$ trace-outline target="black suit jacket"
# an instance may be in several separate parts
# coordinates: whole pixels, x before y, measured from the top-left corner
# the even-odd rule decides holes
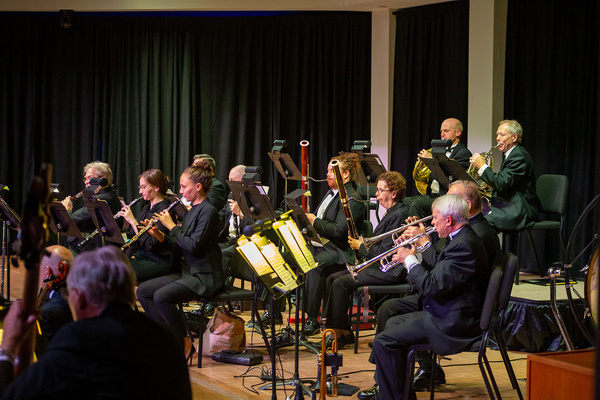
[[[387,212],[378,224],[373,233],[374,237],[391,231],[403,225],[405,221],[403,212],[409,207],[401,202],[393,205]],[[406,274],[406,269],[401,266],[392,268],[386,272],[382,272],[379,263],[376,263],[366,268],[360,273],[370,276],[388,281],[394,283],[403,280]],[[360,251],[361,257],[365,260],[372,259],[390,249],[395,245],[391,235],[378,242],[376,242],[367,250],[365,246],[361,244]],[[391,254],[388,259],[391,260]]]
[[[482,180],[493,188],[491,203],[491,213],[486,216],[491,225],[501,230],[521,230],[530,225],[536,220],[540,205],[535,186],[536,181],[533,162],[530,155],[523,146],[517,145],[503,162],[497,174],[490,168],[486,168],[482,175]]]
[[[227,202],[227,195],[225,186],[217,178],[213,178],[212,185],[210,190],[207,195],[208,201],[214,206],[216,210],[221,210]]]
[[[350,247],[348,243],[348,229],[344,211],[338,192],[329,204],[322,218],[316,218],[313,223],[315,230],[321,237],[329,240],[324,247],[334,258],[336,264],[355,263],[355,256],[354,252]],[[354,222],[359,232],[362,232],[365,212],[365,205],[359,195],[350,182],[344,185],[346,190],[350,207]]]
[[[495,265],[500,265],[503,257],[498,236],[498,235],[492,228],[481,212],[480,212],[469,219],[469,224],[473,229],[482,241],[488,257],[488,266],[487,273],[489,278]]]
[[[165,238],[173,242],[179,246],[183,254],[183,260],[180,253],[174,249],[173,253],[174,257],[173,262],[182,261],[182,278],[178,282],[194,292],[202,296],[211,296],[219,292],[224,283],[224,276],[221,264],[221,250],[218,244],[218,218],[216,209],[206,200],[194,206],[186,213],[181,226],[174,227]]]
[[[86,206],[84,205],[75,210],[71,215],[71,217],[81,232],[85,232],[89,233],[94,231],[96,227]],[[94,196],[99,200],[106,200],[114,216],[122,207],[116,192],[109,187],[102,189]],[[79,200],[83,203],[83,200]]]
[[[459,141],[456,146],[452,149],[449,157],[447,158],[457,161],[463,168],[468,169],[470,162],[470,158],[472,154],[468,149],[465,144]],[[448,186],[440,184],[440,195],[446,194],[448,190]],[[427,194],[431,194],[431,183],[434,179],[431,179],[428,185],[427,190]]]
[[[219,237],[219,242],[230,242],[229,235],[229,225],[232,214],[233,214],[229,206],[229,202],[226,202],[219,212],[219,219],[221,223]],[[251,223],[250,219],[246,217],[239,219],[238,230],[238,237],[242,232],[243,228]],[[227,199],[233,199],[232,193],[230,193]]]
[[[487,265],[487,255],[481,240],[470,226],[465,225],[446,246],[441,252],[433,269],[429,271],[419,263],[413,267],[407,276],[407,281],[414,284],[422,298],[424,323],[428,338],[433,350],[440,355],[458,352],[470,347],[481,335],[479,324],[488,278],[486,273]]]
[[[7,361],[0,362],[0,388],[3,399],[136,399],[192,399],[188,371],[183,353],[183,345],[168,328],[160,326],[141,313],[135,312],[125,305],[110,305],[98,317],[88,318],[65,325],[58,332],[50,344],[47,351],[36,363],[31,365],[13,382],[13,365]]]

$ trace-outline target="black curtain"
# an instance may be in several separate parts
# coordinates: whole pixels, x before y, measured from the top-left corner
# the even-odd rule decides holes
[[[419,150],[431,148],[431,140],[440,138],[440,125],[444,119],[452,117],[460,119],[465,128],[462,137],[462,142],[467,143],[468,75],[469,5],[469,1],[457,1],[446,3],[405,9],[396,12],[396,35],[394,77],[392,144],[390,168],[401,173],[406,179],[412,183],[412,172]],[[407,195],[417,194],[414,184],[409,184],[407,188]]]
[[[570,179],[566,230],[567,238],[581,212],[599,191],[598,180],[600,145],[598,138],[598,76],[599,72],[598,55],[598,2],[594,0],[571,1],[567,0],[508,0],[505,95],[505,117],[519,120],[524,130],[523,144],[531,154],[535,164],[536,174],[564,174]],[[543,266],[549,266],[549,262],[562,260],[558,244],[550,234],[546,241],[546,261]],[[596,219],[591,214],[588,223],[584,226],[579,239],[582,244],[587,242],[593,234]]]
[[[111,164],[120,193],[127,201],[137,197],[137,175],[149,168],[160,168],[176,182],[176,192],[180,174],[196,153],[209,153],[217,160],[217,176],[224,181],[230,168],[239,163],[262,166],[263,183],[274,187],[277,204],[282,200],[283,184],[266,153],[271,150],[273,139],[286,139],[290,143],[286,151],[299,165],[301,140],[308,139],[311,176],[324,179],[328,159],[340,151],[349,150],[353,141],[370,137],[370,85],[371,13],[337,12],[315,13],[190,14],[183,16],[153,14],[76,13],[69,29],[60,28],[58,13],[0,13],[0,80],[0,110],[1,154],[0,181],[11,188],[2,194],[19,212],[23,193],[33,173],[41,161],[54,163],[54,180],[65,184],[67,194],[74,194],[82,189],[82,166],[96,158]],[[324,184],[314,184],[311,189],[316,200],[324,191]],[[290,191],[299,186],[299,182],[290,182]]]

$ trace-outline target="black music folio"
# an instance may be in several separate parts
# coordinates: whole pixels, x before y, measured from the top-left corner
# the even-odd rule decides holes
[[[211,355],[211,359],[220,362],[236,364],[250,366],[258,364],[263,361],[263,356],[259,354],[247,353],[242,353],[236,352],[229,350],[222,350]]]

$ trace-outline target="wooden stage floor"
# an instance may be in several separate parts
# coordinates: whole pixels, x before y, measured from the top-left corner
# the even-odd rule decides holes
[[[271,364],[260,335],[247,328],[247,340],[250,350],[265,356],[263,363],[252,367],[216,362],[207,357],[203,357],[203,369],[196,368],[197,355],[194,356],[193,365],[189,369],[194,399],[220,400],[225,399],[294,399],[294,389],[290,386],[279,388],[273,398],[271,390],[258,390],[264,383],[259,376],[270,370]],[[478,399],[489,398],[478,367],[476,353],[462,353],[444,359],[441,364],[445,372],[447,383],[439,387],[435,394],[436,400],[461,398]],[[338,352],[343,355],[343,365],[339,371],[339,382],[363,389],[372,387],[374,366],[368,362],[369,350],[368,343],[372,341],[374,331],[361,331],[358,354],[354,354],[352,348],[344,348]],[[492,363],[492,368],[503,399],[518,399],[516,391],[512,389],[498,351],[488,349],[488,355]],[[317,356],[301,347],[299,354],[299,377],[304,380],[315,380],[317,373]],[[277,361],[279,376],[282,368],[284,379],[292,379],[294,371],[294,345],[279,350]],[[526,388],[526,353],[511,353],[510,357],[523,394]],[[10,267],[10,298],[15,299],[21,297],[23,268]],[[429,399],[429,393],[421,392],[417,394],[418,399]],[[248,321],[250,312],[246,311],[241,316]],[[320,336],[313,336],[310,341],[320,341]],[[356,399],[356,394],[349,397],[340,396],[340,398]],[[4,292],[6,298],[7,293],[5,281]],[[285,325],[277,325],[278,331]]]

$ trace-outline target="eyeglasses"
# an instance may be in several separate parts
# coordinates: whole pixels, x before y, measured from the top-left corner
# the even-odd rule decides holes
[[[138,189],[143,191],[150,187],[151,186],[142,185],[137,187],[139,188]]]
[[[383,189],[377,188],[376,193],[381,193],[385,192],[392,191],[391,189]]]

